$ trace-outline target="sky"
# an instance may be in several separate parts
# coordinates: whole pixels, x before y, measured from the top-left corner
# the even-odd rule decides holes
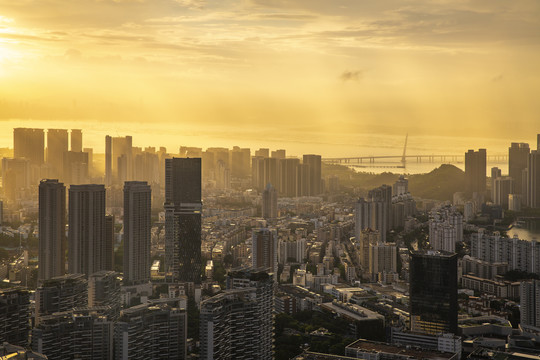
[[[101,144],[103,133],[130,134],[149,145],[180,144],[205,147],[242,145],[254,148],[271,142],[278,147],[318,147],[340,147],[340,151],[387,136],[401,147],[408,132],[410,141],[438,137],[481,138],[531,141],[540,128],[540,2],[536,0],[436,0],[430,1],[408,0],[94,0],[0,0],[0,134],[0,146],[13,146],[9,141],[13,126],[83,128],[90,143]]]

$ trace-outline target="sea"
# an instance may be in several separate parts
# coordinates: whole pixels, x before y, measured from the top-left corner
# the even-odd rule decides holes
[[[506,232],[509,237],[516,235],[521,239],[533,240],[540,241],[540,219],[528,219],[520,221],[519,225],[514,225],[511,229]]]

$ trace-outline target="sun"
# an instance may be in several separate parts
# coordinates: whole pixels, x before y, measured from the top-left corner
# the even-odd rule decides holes
[[[6,76],[8,73],[8,68],[12,65],[18,62],[21,57],[21,53],[13,48],[13,44],[3,42],[0,38],[0,76]]]

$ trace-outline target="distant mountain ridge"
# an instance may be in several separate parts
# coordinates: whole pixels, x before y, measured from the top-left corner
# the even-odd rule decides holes
[[[409,191],[413,196],[427,199],[442,200],[452,200],[455,192],[465,191],[465,172],[451,164],[444,164],[428,173],[422,174],[405,175],[409,178]],[[331,165],[323,164],[323,176],[330,175],[337,175],[344,186],[351,186],[358,187],[366,191],[385,184],[392,185],[399,178],[400,174],[386,172],[379,174],[361,172],[357,172],[343,165]]]

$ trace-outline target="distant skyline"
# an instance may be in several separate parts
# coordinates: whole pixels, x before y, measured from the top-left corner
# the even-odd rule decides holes
[[[394,137],[437,136],[523,140],[540,131],[540,106],[537,100],[540,87],[540,3],[534,0],[456,1],[387,0],[372,2],[348,0],[152,0],[46,0],[0,0],[0,134],[0,146],[10,146],[4,139],[14,126],[49,128],[65,127],[86,129],[85,143],[94,147],[102,133],[132,134],[136,145],[172,144],[169,137],[178,136],[178,145],[227,146],[274,142],[287,149],[299,142],[355,147],[355,138],[370,134]],[[59,126],[69,120],[73,125]]]
[[[260,148],[269,148],[270,150],[285,149],[287,156],[300,157],[304,154],[313,153],[328,157],[386,155],[402,156],[405,135],[373,134],[339,134],[333,139],[320,139],[307,136],[297,139],[293,134],[283,134],[283,139],[273,138],[269,135],[259,137],[256,131],[238,129],[235,133],[234,129],[222,133],[209,131],[204,133],[198,132],[194,128],[186,132],[169,130],[162,124],[142,129],[134,128],[126,124],[113,130],[104,124],[68,121],[55,121],[49,123],[50,127],[43,127],[46,123],[42,121],[27,121],[25,126],[18,122],[4,122],[7,131],[0,133],[0,148],[4,147],[13,148],[13,127],[24,127],[46,129],[73,129],[73,124],[86,125],[90,128],[81,128],[83,136],[83,147],[93,148],[95,154],[104,154],[105,136],[124,136],[129,135],[133,137],[133,146],[144,148],[150,146],[156,147],[165,146],[169,153],[178,153],[180,146],[192,146],[204,149],[211,147],[221,147],[230,148],[234,146],[249,147],[253,153]],[[408,134],[407,155],[420,154],[449,154],[458,155],[463,154],[469,149],[486,148],[489,155],[506,155],[512,142],[524,142],[529,144],[531,149],[536,150],[536,134],[531,134],[527,137],[519,139],[512,138],[463,137],[439,135],[438,136]],[[12,128],[7,128],[7,124],[12,124]],[[47,136],[45,132],[45,148]]]

